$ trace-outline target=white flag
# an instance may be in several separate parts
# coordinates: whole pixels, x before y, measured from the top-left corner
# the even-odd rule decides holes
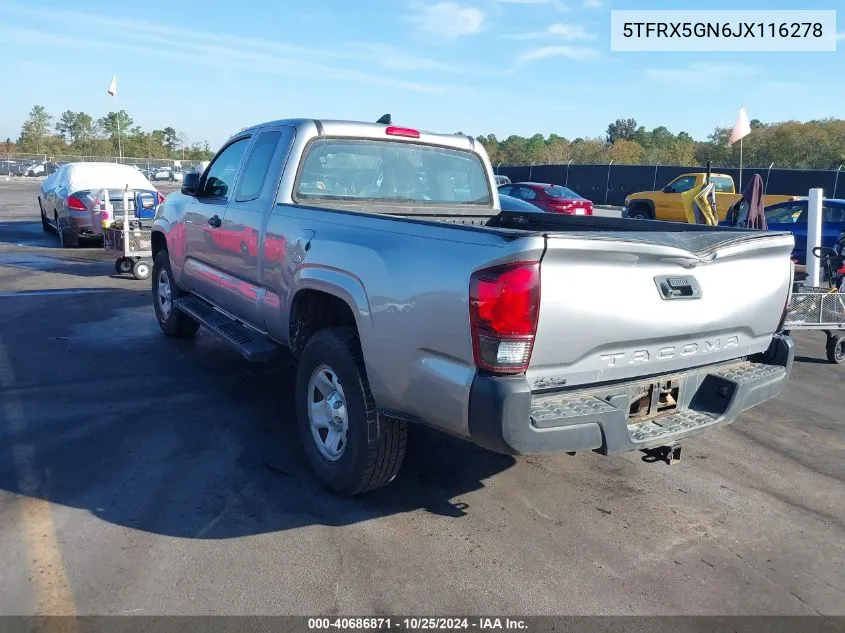
[[[732,145],[749,134],[751,131],[750,125],[746,111],[744,107],[741,107],[733,130],[729,140],[729,144]]]
[[[118,96],[117,95],[117,84],[116,75],[114,75],[107,91],[110,96],[114,97]]]

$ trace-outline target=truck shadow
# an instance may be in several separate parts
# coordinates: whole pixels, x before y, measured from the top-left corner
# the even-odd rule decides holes
[[[116,525],[174,537],[221,539],[293,529],[313,524],[338,526],[420,509],[456,518],[473,511],[461,497],[484,486],[484,480],[511,467],[515,461],[419,426],[411,429],[405,464],[397,479],[387,488],[354,498],[340,498],[324,489],[312,475],[303,455],[294,423],[291,363],[249,364],[210,335],[201,332],[194,340],[171,340],[160,334],[146,293],[116,290],[94,295],[8,298],[0,313],[9,308],[16,317],[0,336],[1,388],[4,405],[0,407],[0,489],[82,509]],[[12,455],[32,455],[28,466],[36,475],[26,477]]]

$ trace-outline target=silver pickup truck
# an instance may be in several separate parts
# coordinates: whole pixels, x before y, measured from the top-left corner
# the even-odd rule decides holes
[[[295,395],[297,423],[308,458],[320,480],[338,493],[356,494],[385,485],[396,476],[404,456],[409,422],[426,424],[492,450],[511,454],[594,450],[604,454],[677,445],[679,440],[734,420],[740,412],[778,395],[787,381],[794,355],[793,344],[780,330],[791,290],[793,237],[788,234],[659,222],[501,210],[489,159],[481,146],[467,136],[433,134],[391,124],[300,119],[271,122],[246,129],[229,139],[202,173],[185,174],[182,188],[159,206],[153,228],[152,300],[161,329],[169,336],[191,336],[203,325],[252,361],[267,361],[287,347],[297,360]]]

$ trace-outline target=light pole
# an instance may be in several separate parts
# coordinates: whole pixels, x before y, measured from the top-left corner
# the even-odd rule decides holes
[[[774,160],[769,166],[767,172],[767,176],[766,181],[764,187],[764,194],[766,194],[768,186],[769,178],[771,170],[774,164]]]
[[[606,207],[608,200],[609,189],[610,169],[614,161],[612,159],[608,165],[607,180],[606,184],[605,205]]]

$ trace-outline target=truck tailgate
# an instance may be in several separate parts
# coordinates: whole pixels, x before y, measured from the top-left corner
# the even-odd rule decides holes
[[[654,233],[615,232],[611,233],[548,233],[541,265],[541,297],[538,327],[527,377],[532,388],[574,386],[671,373],[697,366],[734,359],[766,350],[782,316],[791,285],[791,253],[794,241],[790,234],[765,232],[666,232]]]

